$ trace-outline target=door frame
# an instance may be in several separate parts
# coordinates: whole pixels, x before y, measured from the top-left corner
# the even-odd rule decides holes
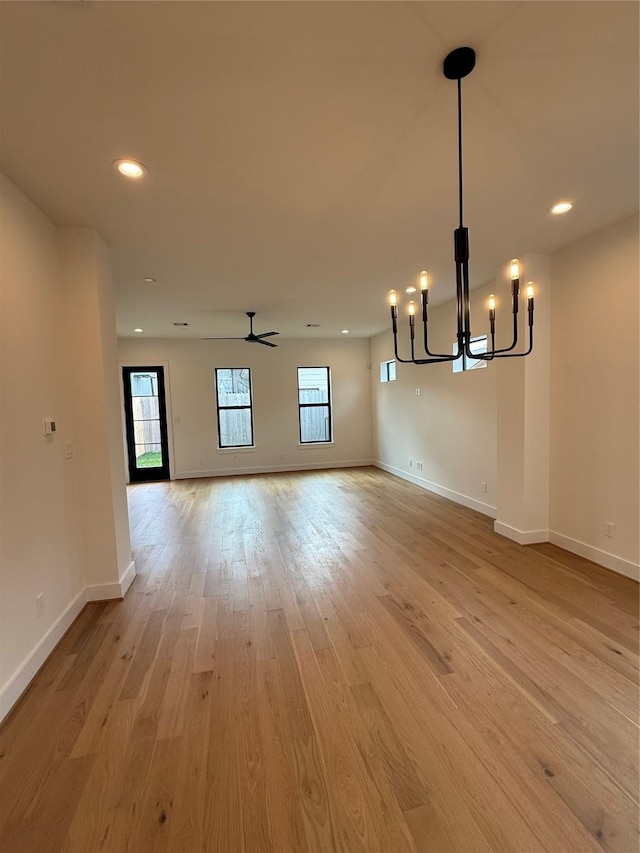
[[[175,479],[173,455],[173,436],[171,412],[171,401],[169,367],[168,361],[162,360],[146,361],[129,359],[119,363],[122,425],[124,464],[127,483],[146,482],[131,476],[127,422],[127,403],[126,399],[124,375],[125,370],[131,371],[146,370],[160,370],[163,380],[162,385],[164,392],[164,419],[166,438],[166,445],[163,449],[167,455],[167,464],[168,476],[158,479]],[[147,481],[152,482],[154,478],[152,477]]]

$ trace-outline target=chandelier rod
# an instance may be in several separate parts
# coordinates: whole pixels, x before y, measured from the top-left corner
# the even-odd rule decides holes
[[[463,228],[463,170],[462,159],[463,155],[462,140],[462,110],[461,77],[457,79],[458,108],[458,168],[459,190],[459,227]]]

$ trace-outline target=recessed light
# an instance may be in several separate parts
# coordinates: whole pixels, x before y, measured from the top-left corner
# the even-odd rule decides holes
[[[572,209],[572,203],[567,201],[562,201],[553,205],[550,212],[554,215],[561,215],[567,212]]]
[[[124,176],[129,178],[136,179],[142,178],[148,171],[145,165],[132,159],[120,159],[113,161],[113,167]]]
[[[343,329],[341,333],[344,334],[348,334],[349,332],[349,330],[347,329]]]
[[[143,329],[138,327],[133,329],[134,333],[141,333],[144,331]]]
[[[408,293],[412,293],[416,292],[416,288],[414,286],[410,286],[406,288],[406,292]]]
[[[157,280],[155,278],[149,277],[145,277],[144,280],[145,282],[150,283],[155,283]]]

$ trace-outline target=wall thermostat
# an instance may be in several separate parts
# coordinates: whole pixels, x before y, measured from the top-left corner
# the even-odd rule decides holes
[[[56,423],[54,419],[50,418],[43,418],[43,433],[45,436],[52,435],[56,432]]]

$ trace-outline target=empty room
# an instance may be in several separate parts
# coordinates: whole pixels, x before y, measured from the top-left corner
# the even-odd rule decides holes
[[[639,4],[635,2],[155,2],[13,2],[0,0],[0,849],[4,853],[632,853],[639,848],[640,312],[639,287]]]

